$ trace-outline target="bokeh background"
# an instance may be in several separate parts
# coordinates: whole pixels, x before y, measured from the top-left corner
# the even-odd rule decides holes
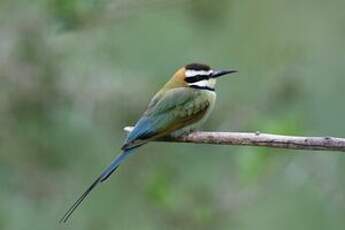
[[[0,229],[9,230],[33,229],[37,230],[56,229],[119,229],[123,230],[224,229],[256,230],[283,229],[343,229],[345,225],[345,154],[333,152],[292,151],[264,148],[163,143],[152,143],[140,149],[136,155],[128,160],[107,183],[99,187],[77,211],[66,226],[57,222],[69,206],[89,184],[117,154],[125,136],[123,127],[134,123],[141,114],[150,98],[179,66],[192,62],[203,62],[218,68],[233,68],[241,71],[235,77],[222,79],[217,88],[218,96],[217,105],[204,130],[256,131],[295,135],[326,136],[345,136],[345,0],[318,1],[314,0],[270,0],[252,1],[230,0],[55,0],[46,1],[0,0]]]

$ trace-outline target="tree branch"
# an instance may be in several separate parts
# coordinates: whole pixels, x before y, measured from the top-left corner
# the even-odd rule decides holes
[[[172,142],[192,143],[199,144],[210,144],[233,145],[256,146],[261,146],[277,148],[301,150],[307,150],[340,151],[345,152],[345,138],[327,137],[312,137],[292,136],[268,134],[257,132],[253,133],[243,132],[206,132],[198,131],[185,136],[177,137],[165,137],[157,140],[157,141]],[[134,127],[125,127],[124,130],[129,133]]]

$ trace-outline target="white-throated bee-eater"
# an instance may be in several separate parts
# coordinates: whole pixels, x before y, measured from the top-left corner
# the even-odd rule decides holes
[[[135,149],[149,142],[164,136],[170,135],[177,136],[187,134],[196,129],[206,120],[213,108],[216,100],[215,85],[218,77],[237,72],[234,70],[216,70],[212,69],[207,65],[193,63],[180,68],[172,77],[155,95],[151,100],[142,116],[137,122],[133,129],[128,135],[122,148],[122,153],[117,156],[111,163],[97,178],[68,210],[59,222],[66,222],[71,215],[93,189],[99,184],[105,181],[133,151]]]

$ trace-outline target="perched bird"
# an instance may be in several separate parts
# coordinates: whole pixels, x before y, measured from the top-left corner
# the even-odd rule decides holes
[[[67,211],[59,222],[66,222],[75,210],[95,187],[109,178],[112,174],[127,157],[133,153],[135,149],[149,142],[161,137],[169,135],[178,136],[187,134],[199,127],[207,118],[214,107],[216,96],[215,89],[216,79],[221,76],[237,72],[234,70],[217,70],[211,69],[208,65],[193,63],[180,68],[172,77],[155,95],[151,100],[142,116],[137,122],[133,129],[128,135],[122,148],[122,151],[75,202]]]

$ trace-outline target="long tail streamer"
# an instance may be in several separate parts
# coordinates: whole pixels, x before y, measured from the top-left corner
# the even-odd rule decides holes
[[[70,217],[73,213],[79,206],[94,188],[99,184],[107,180],[112,174],[126,158],[130,152],[132,150],[124,150],[121,154],[116,157],[111,163],[100,175],[86,190],[73,204],[67,211],[60,220],[59,222],[62,223],[66,223]]]

